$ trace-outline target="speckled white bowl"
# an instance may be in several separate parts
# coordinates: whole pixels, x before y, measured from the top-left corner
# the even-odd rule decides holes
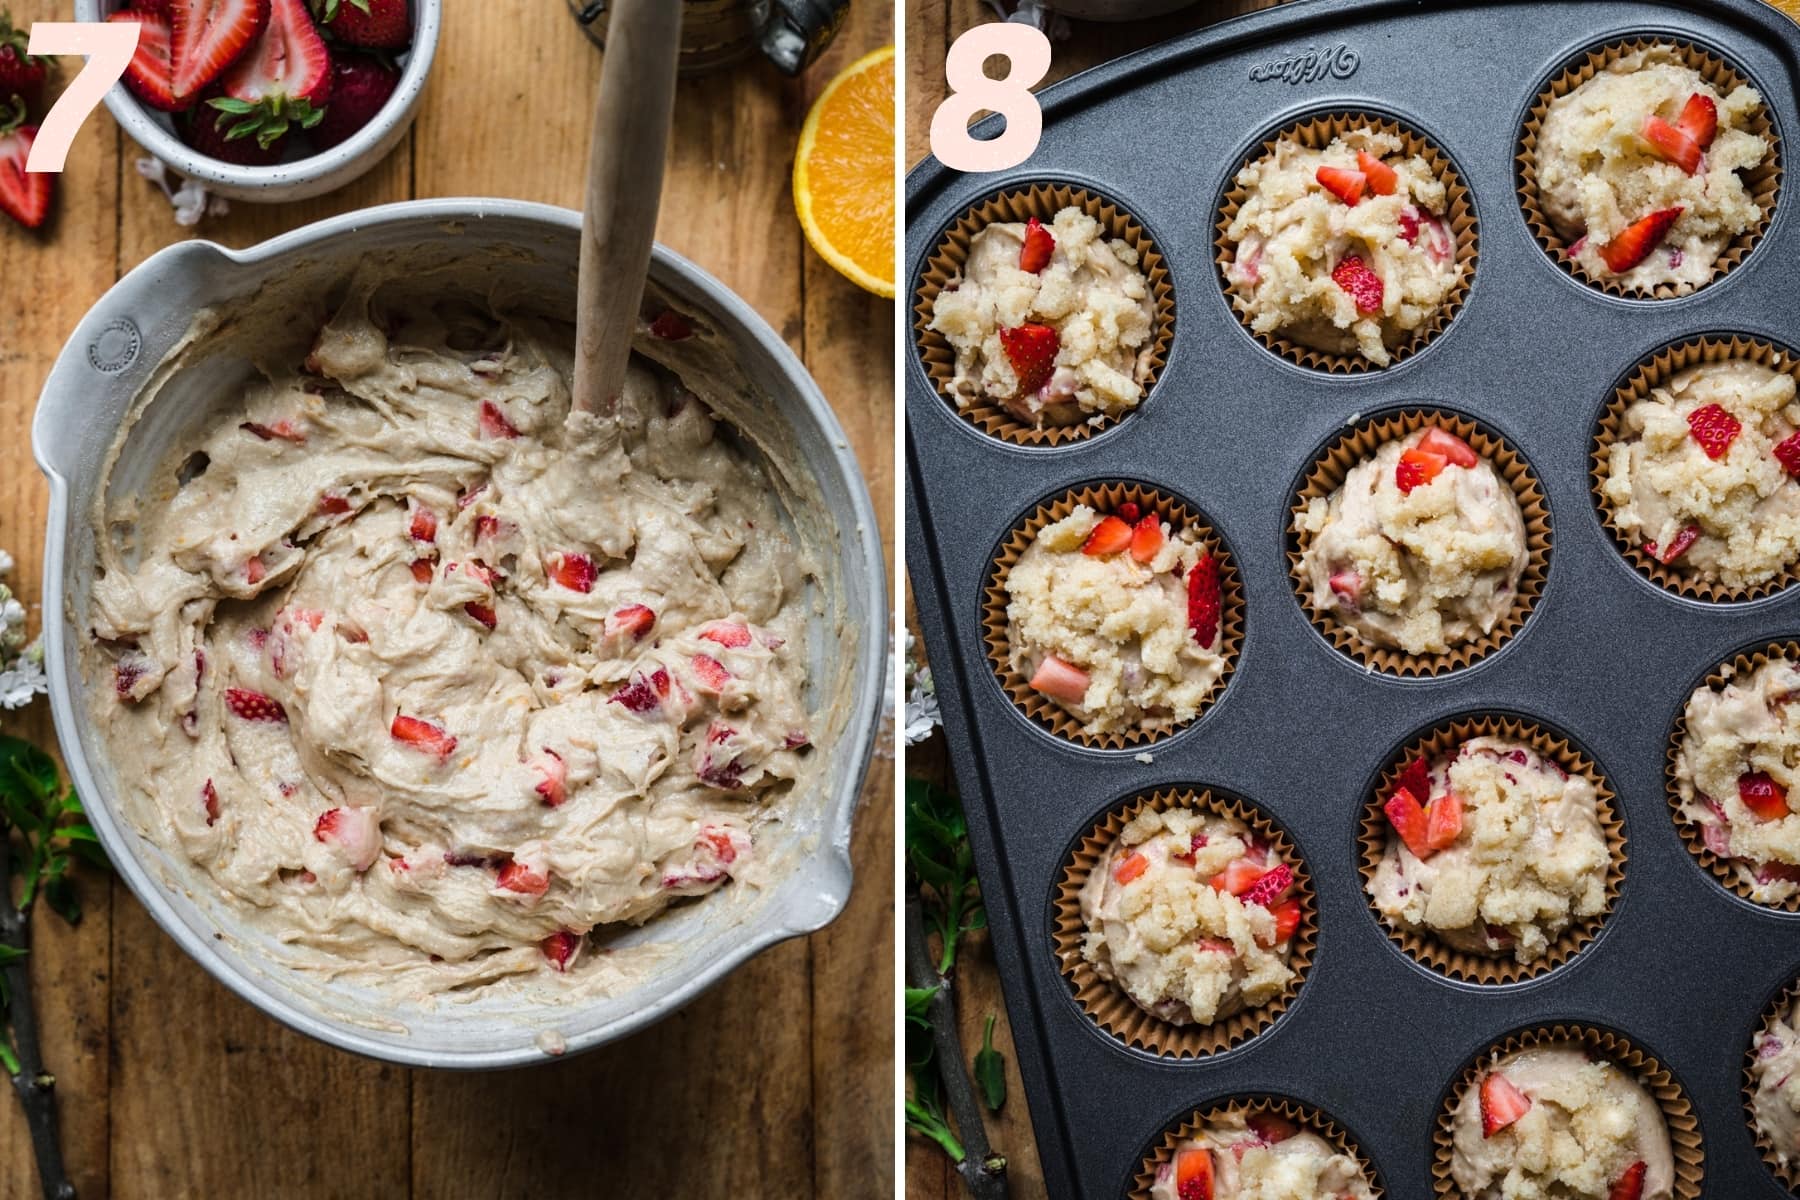
[[[306,199],[340,188],[364,174],[393,150],[411,124],[435,54],[443,11],[443,0],[409,0],[414,42],[405,56],[400,83],[390,100],[369,124],[341,144],[307,157],[257,168],[223,162],[196,152],[177,136],[170,116],[143,105],[122,81],[114,84],[104,97],[105,104],[125,131],[140,147],[185,177],[202,181],[210,192],[235,200],[272,203]],[[114,0],[75,0],[76,21],[99,22],[116,7]]]

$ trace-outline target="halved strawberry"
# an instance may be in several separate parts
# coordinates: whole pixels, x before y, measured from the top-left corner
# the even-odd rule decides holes
[[[150,107],[167,113],[187,108],[189,102],[176,97],[173,90],[173,69],[171,55],[171,25],[167,16],[139,8],[131,8],[112,13],[107,21],[139,24],[138,42],[131,61],[126,67],[124,81],[133,94]]]
[[[0,98],[0,210],[26,228],[38,228],[47,219],[56,176],[47,172],[29,173],[26,168],[35,139],[39,131],[37,126],[24,124],[26,109],[20,104],[11,116],[7,117],[7,102]]]
[[[1484,1139],[1517,1121],[1529,1111],[1532,1102],[1503,1075],[1494,1070],[1481,1081],[1479,1097]]]
[[[1129,884],[1144,874],[1149,867],[1149,860],[1142,853],[1134,851],[1114,864],[1112,872],[1114,880],[1121,885]]]
[[[179,103],[188,103],[246,53],[268,23],[270,16],[270,0],[175,0],[170,6],[171,35],[172,91]]]
[[[1790,815],[1786,789],[1776,782],[1765,772],[1752,772],[1740,777],[1737,784],[1740,801],[1759,819],[1765,821],[1782,819]]]
[[[247,721],[286,722],[287,716],[283,707],[279,702],[264,694],[247,689],[233,687],[225,690],[224,699],[227,709],[236,716]]]
[[[577,957],[583,940],[581,935],[569,930],[559,930],[542,939],[539,944],[540,950],[553,969],[559,972],[567,972]]]
[[[457,739],[441,727],[419,718],[396,714],[391,724],[390,733],[393,738],[413,749],[436,756],[440,761],[447,760],[457,747]]]
[[[1709,147],[1717,133],[1718,118],[1716,104],[1711,97],[1701,93],[1695,93],[1690,95],[1676,123],[1677,128],[1686,134],[1701,148]]]
[[[1351,296],[1359,313],[1367,315],[1382,311],[1384,300],[1384,283],[1380,276],[1369,267],[1360,255],[1351,254],[1344,257],[1333,270],[1332,279],[1340,288]]]
[[[1132,529],[1130,548],[1132,559],[1142,563],[1150,563],[1161,550],[1165,543],[1165,539],[1160,518],[1153,514],[1140,518]]]
[[[1710,459],[1717,460],[1726,453],[1741,431],[1741,423],[1716,402],[1690,411],[1686,418],[1692,436]]]
[[[399,49],[409,45],[411,37],[407,0],[311,0],[320,27],[345,44],[373,49]]]
[[[265,150],[285,137],[293,128],[310,129],[320,123],[333,81],[329,54],[302,0],[270,0],[270,16],[253,45],[226,70],[221,79],[226,96],[205,101],[207,105],[236,119],[226,136],[233,139],[253,136]]]
[[[710,622],[699,631],[697,636],[704,640],[708,640],[727,648],[740,648],[750,645],[752,638],[749,628],[741,623],[722,621]]]
[[[1477,454],[1462,438],[1433,425],[1425,433],[1418,443],[1417,448],[1425,452],[1443,456],[1452,465],[1464,468],[1474,468],[1479,462]]]
[[[1293,1121],[1272,1112],[1251,1113],[1246,1119],[1246,1125],[1266,1144],[1272,1145],[1281,1143],[1297,1135],[1300,1129]]]
[[[595,564],[588,555],[577,552],[557,552],[551,554],[546,561],[546,573],[551,581],[566,589],[581,593],[589,593],[597,576]]]
[[[1429,803],[1427,807],[1427,842],[1433,850],[1444,850],[1454,844],[1461,832],[1463,823],[1463,808],[1461,799],[1453,792],[1448,792]]]
[[[1643,261],[1659,244],[1684,211],[1681,205],[1648,214],[1630,225],[1598,251],[1609,269],[1617,274],[1629,271]]]
[[[1025,324],[1014,327],[1002,327],[999,332],[1003,350],[1018,379],[1018,395],[1028,395],[1039,391],[1049,379],[1055,369],[1055,360],[1060,347],[1060,339],[1056,329],[1040,324]]]
[[[1204,1149],[1185,1149],[1178,1152],[1176,1159],[1176,1188],[1177,1200],[1214,1200],[1215,1190],[1214,1166],[1211,1151]]]
[[[1209,879],[1209,885],[1215,890],[1242,897],[1253,888],[1266,873],[1260,864],[1244,856],[1228,863],[1225,869]]]
[[[1648,1165],[1643,1161],[1636,1161],[1629,1165],[1611,1187],[1608,1196],[1608,1200],[1641,1200]]]
[[[1029,686],[1043,694],[1077,705],[1083,701],[1090,681],[1088,673],[1054,655],[1048,655],[1043,659],[1029,682]]]
[[[1425,810],[1411,792],[1403,788],[1397,789],[1382,809],[1392,826],[1415,857],[1424,860],[1435,852],[1429,841],[1428,817]]]
[[[1355,206],[1360,200],[1367,185],[1367,178],[1361,171],[1329,166],[1322,166],[1317,169],[1315,177],[1318,183],[1348,205]]]
[[[1397,189],[1398,179],[1397,172],[1383,161],[1364,150],[1358,149],[1357,154],[1358,167],[1366,179],[1368,191],[1376,196],[1386,196],[1393,195]]]
[[[1659,157],[1678,166],[1685,174],[1692,175],[1698,171],[1702,160],[1702,149],[1690,135],[1652,114],[1646,118],[1641,130],[1642,137]]]
[[[1262,874],[1241,896],[1242,902],[1267,908],[1284,897],[1293,886],[1294,878],[1291,867],[1284,863],[1280,863]]]
[[[1790,476],[1800,477],[1800,432],[1796,432],[1773,447],[1774,456]]]
[[[1448,459],[1443,455],[1415,447],[1404,450],[1396,467],[1396,485],[1403,494],[1408,494],[1416,488],[1429,483],[1437,477],[1448,464]]]
[[[546,746],[541,757],[533,763],[533,769],[541,776],[539,781],[533,789],[548,807],[556,808],[566,801],[566,785],[567,767],[561,756]]]
[[[1082,546],[1082,553],[1089,556],[1100,556],[1116,554],[1131,546],[1133,538],[1133,528],[1118,516],[1106,516],[1095,526]]]
[[[503,411],[491,401],[485,399],[480,403],[478,421],[479,437],[483,440],[511,439],[518,437],[518,431],[507,418]]]
[[[653,627],[656,617],[653,610],[641,604],[632,604],[616,610],[605,619],[604,630],[607,635],[629,636],[634,640],[641,640]]]
[[[1056,244],[1054,237],[1035,216],[1029,218],[1019,260],[1019,269],[1031,273],[1041,272],[1050,261]]]
[[[1189,628],[1197,644],[1205,648],[1211,648],[1218,639],[1222,612],[1220,580],[1217,564],[1210,555],[1204,552],[1189,573],[1187,579],[1187,612]]]
[[[548,876],[512,858],[499,868],[495,882],[496,889],[528,896],[542,896],[548,891]]]

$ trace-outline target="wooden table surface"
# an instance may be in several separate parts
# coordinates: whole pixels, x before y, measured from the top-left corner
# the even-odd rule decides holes
[[[949,45],[970,27],[996,18],[984,0],[906,0],[906,162],[914,165],[928,155],[930,117],[947,93],[942,67]],[[1071,22],[1071,38],[1053,44],[1052,66],[1046,84],[1175,36],[1236,15],[1274,6],[1280,0],[1201,0],[1188,9],[1164,17],[1126,23]],[[1010,1047],[1010,1034],[993,959],[984,938],[960,955],[957,982],[959,994],[958,1015],[965,1046],[978,1046],[987,1012],[999,1012],[996,1041]],[[1046,1194],[1032,1129],[1015,1068],[1008,1067],[1012,1095],[1002,1112],[988,1121],[992,1148],[1008,1157],[1013,1194],[1023,1200]],[[966,1194],[944,1155],[918,1138],[907,1139],[905,1200],[956,1200]],[[949,783],[948,763],[939,745],[908,751],[906,773]],[[1779,9],[1800,20],[1800,0],[1770,0]]]
[[[57,1073],[64,1150],[82,1198],[534,1197],[640,1196],[859,1197],[893,1193],[892,763],[877,758],[856,829],[857,887],[848,911],[823,933],[767,951],[680,1014],[625,1042],[559,1063],[503,1073],[449,1075],[369,1062],[288,1031],[217,984],[170,942],[118,881],[84,880],[85,920],[73,930],[40,910],[32,966],[48,1065]],[[132,169],[140,153],[103,109],[91,116],[71,153],[51,226],[35,237],[0,219],[0,543],[20,560],[12,586],[36,608],[47,492],[28,448],[36,394],[65,336],[101,292],[151,252],[188,235],[243,246],[337,212],[416,197],[496,195],[578,206],[599,54],[578,32],[562,0],[496,4],[450,0],[436,62],[414,129],[389,158],[348,189],[314,201],[274,206],[239,205],[193,232],[176,227],[167,204]],[[894,38],[891,7],[860,0],[826,62],[795,83],[760,62],[680,86],[658,237],[742,294],[800,354],[834,404],[864,467],[891,553],[893,304],[857,291],[808,249],[793,214],[789,181],[793,147],[811,101],[843,63]],[[28,1137],[14,1100],[0,1097],[0,1198],[37,1195]],[[50,745],[50,722],[42,702],[0,724]],[[18,22],[67,18],[67,0],[10,0]]]

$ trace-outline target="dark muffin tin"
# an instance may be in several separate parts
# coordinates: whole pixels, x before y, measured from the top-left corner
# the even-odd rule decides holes
[[[1590,46],[1646,33],[1696,42],[1730,61],[1762,91],[1784,146],[1799,127],[1800,28],[1757,0],[1686,3],[1437,3],[1314,0],[1224,23],[1044,90],[1044,140],[1026,167],[967,177],[928,161],[908,177],[908,288],[945,228],[986,195],[1043,179],[1078,184],[1129,208],[1168,256],[1178,319],[1169,361],[1139,410],[1090,440],[1051,449],[1005,445],[960,419],[907,355],[907,559],[980,872],[1024,1083],[1052,1196],[1121,1197],[1165,1129],[1224,1096],[1276,1093],[1320,1108],[1349,1131],[1395,1200],[1431,1197],[1432,1131],[1447,1092],[1473,1055],[1519,1028],[1577,1022],[1618,1030],[1669,1068],[1701,1115],[1705,1195],[1735,1199],[1786,1195],[1753,1146],[1741,1092],[1746,1048],[1769,997],[1800,973],[1800,916],[1751,904],[1726,891],[1682,846],[1665,799],[1665,745],[1692,686],[1735,653],[1800,633],[1795,589],[1748,603],[1706,603],[1669,593],[1632,570],[1601,524],[1588,484],[1592,430],[1615,387],[1647,353],[1700,334],[1738,332],[1795,345],[1796,198],[1783,198],[1761,243],[1722,279],[1678,300],[1624,301],[1581,283],[1546,256],[1521,215],[1514,158],[1522,123],[1539,89]],[[1624,816],[1630,854],[1618,903],[1596,939],[1566,964],[1530,982],[1493,987],[1452,981],[1400,953],[1369,909],[1358,870],[1358,824],[1381,769],[1412,734],[1452,714],[1520,714],[1562,729],[1606,772]],[[1076,1003],[1053,955],[1055,885],[1073,846],[1111,807],[1149,787],[1214,784],[1258,803],[1293,835],[1315,881],[1318,953],[1297,1001],[1267,1032],[1211,1058],[1175,1061],[1130,1048],[1097,1028]],[[1554,529],[1548,582],[1525,628],[1478,664],[1426,680],[1367,673],[1311,627],[1296,596],[1285,553],[1293,489],[1318,452],[1347,422],[1385,408],[1439,403],[1469,414],[1510,438],[1544,483]],[[1168,489],[1190,500],[1233,549],[1247,596],[1243,652],[1229,686],[1199,719],[1147,750],[1089,751],[1038,728],[1006,698],[981,642],[982,583],[1005,533],[1040,502],[1073,486],[1124,480]],[[1389,370],[1335,377],[1286,362],[1256,342],[1233,315],[1212,257],[1216,206],[1250,146],[1296,117],[1348,108],[1390,115],[1425,133],[1452,158],[1475,196],[1481,259],[1463,311],[1421,351]],[[1325,66],[1283,73],[1268,66],[1311,50]]]

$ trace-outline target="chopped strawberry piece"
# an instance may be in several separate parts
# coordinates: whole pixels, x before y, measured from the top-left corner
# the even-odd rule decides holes
[[[220,814],[219,798],[213,782],[210,778],[205,781],[202,791],[202,796],[207,825],[211,826],[216,822]]]
[[[1038,392],[1049,379],[1054,370],[1055,360],[1060,347],[1060,339],[1056,329],[1040,324],[1025,324],[1015,327],[1002,327],[999,332],[1003,350],[1018,379],[1018,394],[1027,395]]]
[[[1301,904],[1298,898],[1289,898],[1270,906],[1269,910],[1275,921],[1275,929],[1271,945],[1281,944],[1290,940],[1296,931],[1301,917]]]
[[[1694,93],[1689,97],[1675,125],[1703,149],[1710,146],[1716,135],[1718,120],[1716,103],[1711,97],[1701,93]]]
[[[1774,455],[1787,473],[1791,476],[1800,477],[1800,432],[1796,432],[1776,445],[1773,450]]]
[[[597,576],[597,570],[591,558],[584,553],[552,553],[547,561],[546,568],[549,578],[561,587],[581,593],[589,593]]]
[[[259,583],[266,575],[266,567],[262,561],[260,555],[250,557],[246,562],[245,566],[246,580],[253,585]]]
[[[1740,801],[1759,819],[1765,821],[1782,819],[1790,815],[1786,789],[1765,772],[1752,772],[1740,777],[1737,784]]]
[[[1029,217],[1019,260],[1019,269],[1033,274],[1040,272],[1049,264],[1056,244],[1054,237],[1035,216]]]
[[[542,896],[547,892],[549,881],[547,875],[533,870],[515,859],[507,861],[498,871],[495,882],[498,889],[528,896]]]
[[[1209,884],[1213,889],[1241,897],[1250,891],[1263,877],[1266,873],[1261,865],[1247,857],[1232,860],[1223,871],[1210,878]]]
[[[1431,787],[1429,773],[1429,765],[1424,757],[1418,756],[1409,761],[1402,771],[1397,783],[1397,788],[1406,790],[1416,799],[1422,802],[1430,796]]]
[[[1133,527],[1130,545],[1131,558],[1141,563],[1150,563],[1165,545],[1165,539],[1160,518],[1154,514],[1143,516]]]
[[[691,337],[695,333],[692,324],[681,314],[672,309],[665,309],[649,323],[649,331],[653,336],[662,340],[677,341]]]
[[[419,718],[397,714],[391,723],[390,732],[392,737],[413,749],[436,756],[440,761],[447,760],[457,747],[457,739],[441,727]]]
[[[280,615],[290,630],[296,625],[303,625],[316,633],[321,627],[325,616],[321,610],[306,608],[285,609]]]
[[[561,756],[546,746],[542,755],[533,765],[533,769],[541,776],[534,789],[546,806],[553,808],[560,806],[566,799],[566,785],[567,767]]]
[[[409,569],[417,582],[428,585],[433,581],[433,560],[423,558],[412,561]]]
[[[1235,945],[1228,940],[1212,937],[1201,937],[1196,943],[1197,947],[1204,952],[1222,953],[1228,955],[1235,954]]]
[[[478,601],[469,601],[463,607],[465,614],[473,620],[491,631],[497,627],[497,613],[491,605]]]
[[[691,657],[690,664],[699,684],[703,689],[714,692],[722,692],[733,677],[729,671],[716,659],[704,654],[696,654]]]
[[[1294,1122],[1274,1113],[1252,1113],[1246,1119],[1246,1123],[1265,1144],[1274,1145],[1293,1137],[1299,1132],[1299,1128]]]
[[[1398,184],[1398,176],[1396,171],[1380,159],[1364,150],[1357,150],[1358,167],[1366,180],[1368,191],[1376,196],[1387,196],[1395,194]]]
[[[1647,1164],[1643,1161],[1635,1161],[1625,1169],[1609,1190],[1608,1200],[1638,1200],[1642,1197],[1647,1169]]]
[[[1479,1097],[1484,1139],[1519,1120],[1530,1108],[1532,1102],[1503,1075],[1496,1071],[1488,1074],[1481,1083]]]
[[[1214,1165],[1211,1152],[1205,1149],[1183,1149],[1176,1156],[1176,1171],[1177,1200],[1214,1200],[1215,1190]]]
[[[409,536],[415,540],[428,543],[434,543],[438,526],[438,518],[433,510],[423,507],[417,507],[412,510],[409,526]]]
[[[656,617],[654,611],[642,604],[633,604],[617,610],[606,618],[604,628],[607,635],[627,635],[636,640],[641,640],[653,627]]]
[[[710,825],[702,828],[698,845],[710,848],[713,854],[721,864],[730,865],[738,858],[738,850],[729,830],[722,827]],[[734,731],[727,730],[727,737]]]
[[[1331,590],[1341,603],[1353,611],[1358,610],[1362,583],[1360,574],[1353,570],[1345,569],[1331,574],[1328,582]]]
[[[634,675],[629,683],[611,696],[608,703],[617,703],[632,712],[641,714],[661,709],[659,689],[655,688],[651,680],[639,673]]]
[[[1765,884],[1776,882],[1800,883],[1800,866],[1792,864],[1771,861],[1758,864],[1755,873],[1756,883]]]
[[[1417,444],[1419,450],[1444,457],[1450,465],[1466,468],[1474,468],[1479,462],[1478,456],[1469,444],[1459,437],[1436,426],[1431,426]]]
[[[1352,298],[1359,313],[1367,315],[1382,312],[1384,300],[1384,283],[1380,276],[1368,266],[1361,256],[1353,254],[1344,257],[1332,272],[1333,281]]]
[[[483,400],[479,406],[479,437],[484,440],[512,439],[518,437],[518,431],[507,418],[503,411],[491,401]]]
[[[1403,494],[1408,494],[1416,488],[1428,484],[1438,476],[1448,464],[1448,459],[1442,455],[1415,447],[1404,450],[1396,467],[1396,485]]]
[[[379,826],[373,814],[365,809],[340,807],[327,810],[317,818],[313,832],[316,840],[337,850],[357,872],[366,871],[379,856],[381,841]]]
[[[1187,611],[1189,628],[1198,645],[1211,648],[1218,638],[1222,611],[1220,580],[1217,564],[1210,554],[1203,553],[1189,573],[1187,580]]]
[[[1106,516],[1094,527],[1082,547],[1082,553],[1091,556],[1100,556],[1116,554],[1130,547],[1133,539],[1133,528],[1118,516]]]
[[[1662,240],[1684,211],[1684,207],[1676,206],[1648,214],[1626,228],[1600,249],[1601,256],[1611,271],[1618,273],[1629,271],[1643,261]]]
[[[1397,789],[1384,806],[1383,810],[1390,823],[1414,856],[1422,860],[1428,858],[1434,851],[1429,842],[1428,817],[1424,809],[1409,790]]]
[[[1029,681],[1029,686],[1044,694],[1071,704],[1079,704],[1084,700],[1090,679],[1087,672],[1053,655],[1048,655],[1042,661]]]
[[[1430,802],[1427,808],[1427,838],[1429,846],[1435,850],[1445,849],[1454,844],[1461,832],[1463,823],[1463,807],[1461,799],[1453,791]]]
[[[341,515],[351,511],[352,505],[348,498],[336,493],[328,492],[322,495],[317,506],[317,511],[324,515]]]
[[[1112,873],[1115,881],[1121,885],[1129,884],[1143,875],[1149,867],[1149,860],[1142,853],[1134,851],[1114,865]]]
[[[1659,553],[1654,542],[1645,542],[1645,550],[1665,565],[1674,564],[1698,539],[1701,530],[1697,524],[1690,523],[1682,529],[1670,543],[1667,548]]]
[[[582,936],[570,930],[560,930],[542,939],[539,944],[540,950],[553,969],[559,972],[569,971],[582,945]]]
[[[1284,897],[1293,886],[1294,879],[1291,867],[1282,862],[1261,875],[1240,897],[1244,903],[1266,908]]]
[[[1124,501],[1115,509],[1115,514],[1128,523],[1136,524],[1142,515],[1139,505],[1131,501]]]
[[[1419,210],[1413,206],[1409,205],[1402,209],[1399,219],[1399,223],[1402,239],[1410,245],[1416,243],[1421,227]]]
[[[267,441],[276,439],[288,441],[297,444],[305,444],[307,437],[304,428],[292,419],[282,418],[269,425],[265,425],[253,422],[242,422],[239,428],[252,434],[261,440]]]
[[[1691,176],[1699,170],[1702,160],[1702,150],[1698,143],[1685,132],[1652,114],[1645,119],[1641,132],[1644,139],[1660,158],[1677,166],[1685,173]]]
[[[264,694],[250,690],[234,687],[225,689],[224,698],[228,710],[241,719],[252,721],[287,722],[285,710],[279,702]]]
[[[740,648],[749,645],[753,639],[748,627],[740,623],[716,621],[708,624],[699,631],[698,636],[703,639],[712,641],[726,648]]]
[[[1720,405],[1713,403],[1690,411],[1686,418],[1692,436],[1710,459],[1717,460],[1723,456],[1741,432],[1741,423]]]
[[[1318,183],[1348,205],[1355,206],[1361,199],[1367,184],[1367,178],[1361,171],[1329,166],[1320,166],[1316,172],[1316,179]]]

